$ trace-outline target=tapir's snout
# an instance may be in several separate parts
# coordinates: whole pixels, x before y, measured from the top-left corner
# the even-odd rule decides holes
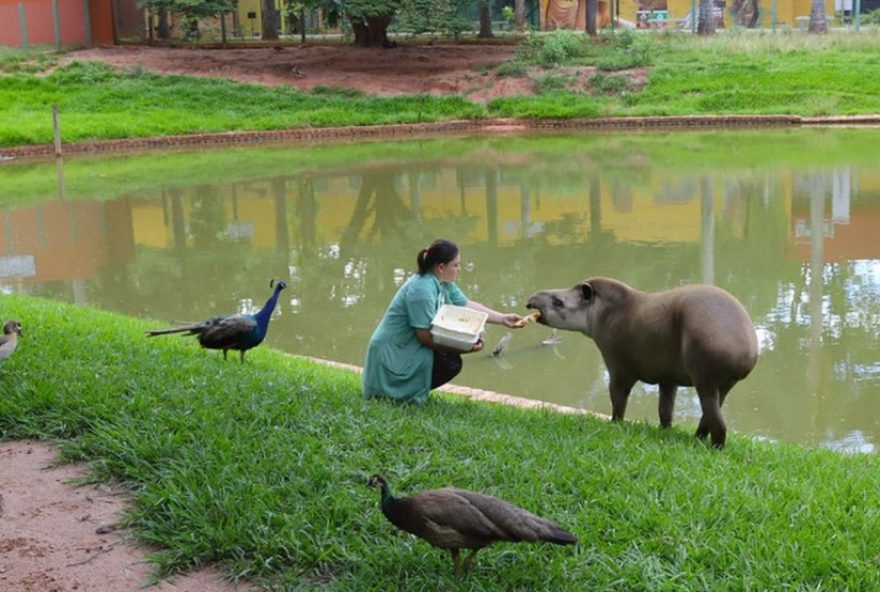
[[[533,309],[538,310],[541,314],[538,318],[536,322],[546,325],[546,314],[541,305],[541,298],[539,292],[530,296],[526,304],[526,309]]]

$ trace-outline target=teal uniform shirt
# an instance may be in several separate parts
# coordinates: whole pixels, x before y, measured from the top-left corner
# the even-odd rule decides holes
[[[367,349],[363,378],[363,391],[366,398],[387,397],[406,402],[424,403],[427,399],[430,388],[433,365],[433,350],[421,344],[414,329],[430,329],[436,312],[442,304],[466,305],[469,300],[454,282],[441,282],[431,271],[422,275],[415,274],[402,285],[392,300],[380,323],[373,333]]]

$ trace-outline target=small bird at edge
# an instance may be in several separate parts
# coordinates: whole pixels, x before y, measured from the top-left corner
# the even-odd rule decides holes
[[[10,357],[16,349],[18,344],[18,338],[23,335],[22,324],[16,320],[8,320],[3,326],[3,334],[0,338],[0,360]]]

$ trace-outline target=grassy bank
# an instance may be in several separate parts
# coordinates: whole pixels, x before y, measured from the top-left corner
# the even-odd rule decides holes
[[[877,495],[880,464],[876,456],[842,456],[832,452],[761,443],[733,434],[724,452],[709,450],[686,433],[633,423],[613,425],[600,420],[480,404],[436,394],[423,409],[362,400],[357,375],[292,358],[265,347],[253,351],[244,365],[198,349],[190,339],[146,340],[142,321],[22,296],[1,296],[2,318],[20,318],[27,331],[18,352],[1,364],[0,438],[37,437],[65,442],[64,458],[89,461],[96,479],[124,482],[134,493],[136,505],[127,521],[139,538],[163,549],[157,558],[163,574],[217,561],[231,576],[252,578],[288,589],[378,590],[455,588],[448,554],[395,530],[379,513],[377,494],[362,485],[369,473],[383,471],[399,494],[451,484],[497,495],[555,520],[576,533],[582,542],[575,548],[502,544],[481,552],[466,585],[473,590],[540,590],[875,589],[880,586]]]
[[[842,115],[880,113],[880,79],[873,74],[880,62],[880,35],[876,32],[831,34],[826,36],[782,34],[778,35],[727,32],[708,39],[683,34],[641,35],[629,33],[586,40],[570,33],[535,37],[524,45],[517,60],[496,67],[493,76],[528,76],[538,95],[500,98],[481,106],[461,97],[416,96],[388,98],[368,97],[348,89],[324,89],[306,94],[288,87],[271,88],[210,79],[153,75],[138,69],[114,71],[99,63],[74,64],[42,76],[38,71],[54,64],[52,56],[6,52],[0,56],[0,146],[52,142],[50,105],[57,102],[62,113],[64,140],[75,141],[222,131],[425,122],[492,117],[555,118],[618,116],[741,114]],[[585,78],[572,78],[565,66],[593,66],[598,69]]]

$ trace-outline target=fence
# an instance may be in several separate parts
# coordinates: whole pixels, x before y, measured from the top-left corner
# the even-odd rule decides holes
[[[54,45],[59,48],[63,46],[89,46],[95,44],[110,44],[114,43],[111,0],[0,0],[0,46],[9,46],[26,48],[36,45]]]

